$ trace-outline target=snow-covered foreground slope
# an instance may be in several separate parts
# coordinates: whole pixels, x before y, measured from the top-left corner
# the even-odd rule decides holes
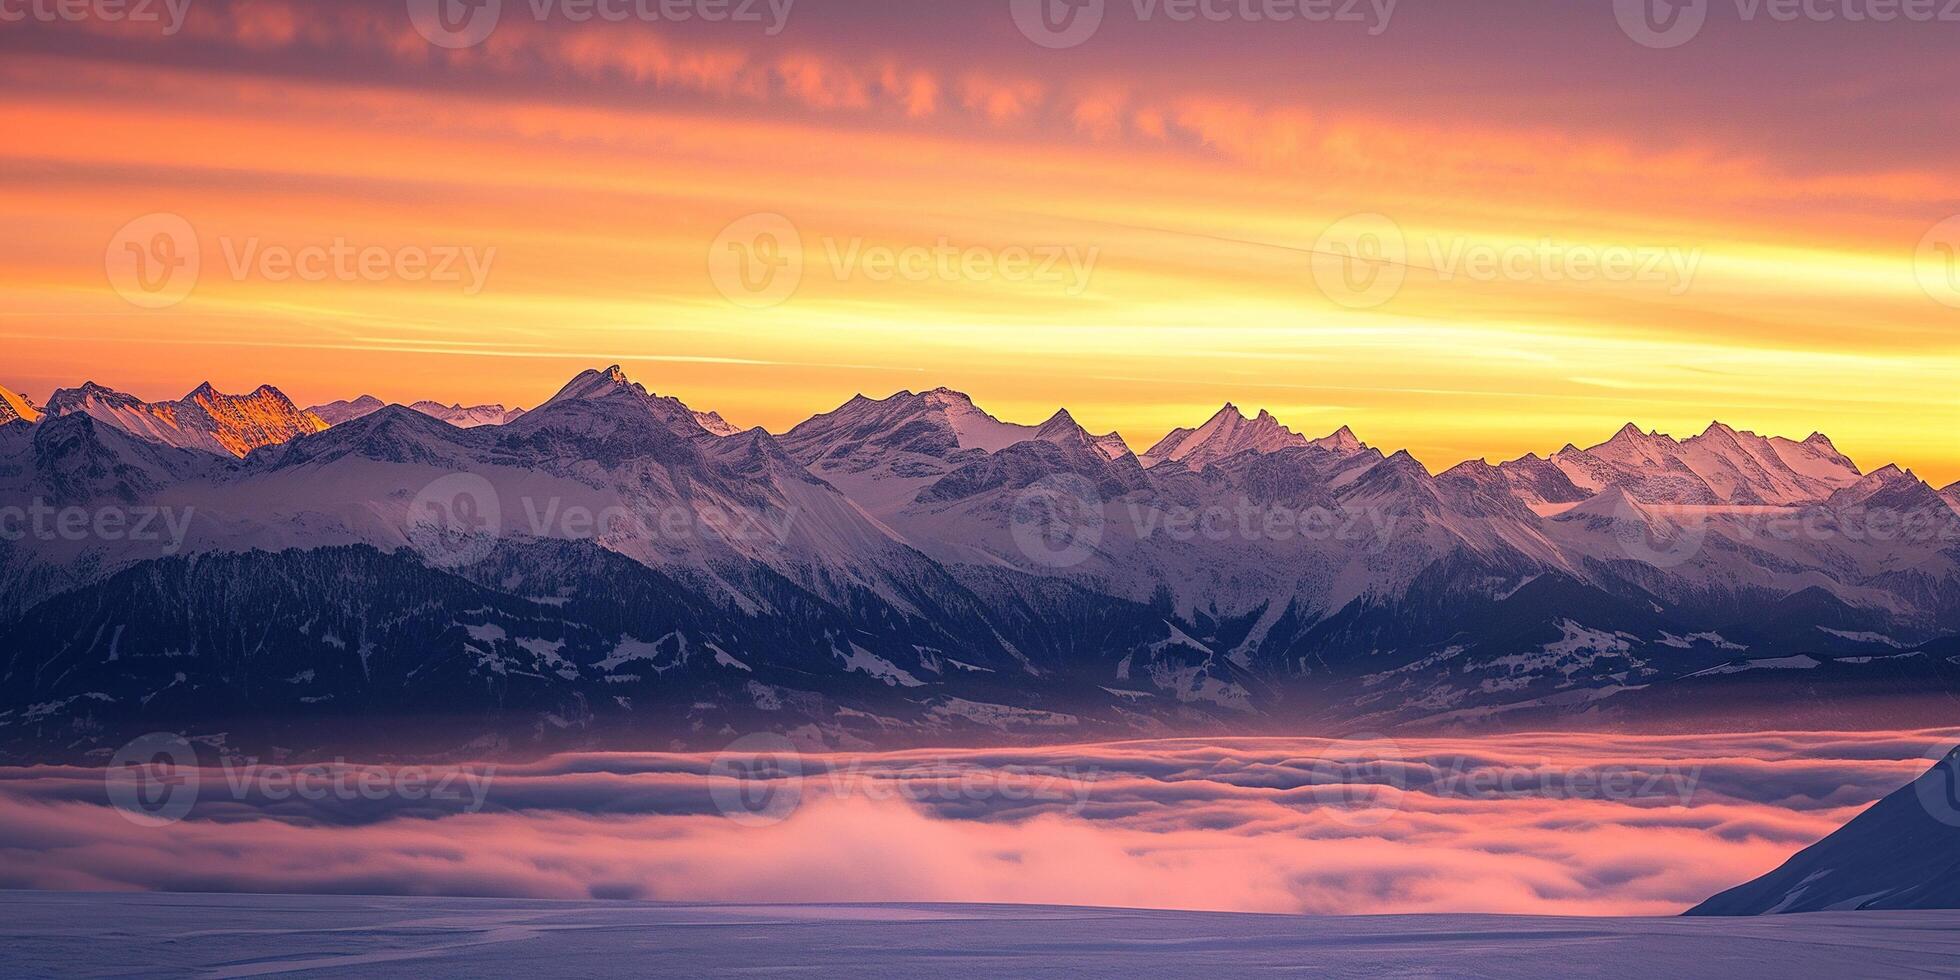
[[[1911,784],[1887,796],[1839,830],[1800,853],[1769,874],[1715,896],[1689,913],[1695,915],[1749,915],[1842,910],[1960,908],[1960,750],[1956,748]]]
[[[427,977],[687,976],[1028,977],[1225,977],[1252,976],[1566,978],[1590,977],[1827,978],[1942,975],[1960,958],[1960,913],[1913,912],[1715,920],[1432,916],[1344,918],[986,905],[819,905],[719,906],[410,898],[10,893],[0,893],[0,971],[13,976],[348,976],[404,974]]]

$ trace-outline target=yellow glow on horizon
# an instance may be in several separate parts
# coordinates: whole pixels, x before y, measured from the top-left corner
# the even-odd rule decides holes
[[[1408,448],[1433,469],[1602,440],[1626,421],[1687,436],[1712,420],[1798,438],[1820,428],[1866,467],[1897,460],[1938,483],[1960,479],[1957,310],[1932,301],[1914,279],[1913,250],[1929,223],[1846,197],[1832,222],[1807,211],[1830,186],[1792,178],[1779,186],[1742,166],[1684,154],[1657,165],[1708,177],[1665,202],[1651,188],[1570,178],[1511,133],[1478,133],[1445,150],[1379,122],[1343,124],[1324,159],[1259,158],[1257,129],[1221,130],[1211,148],[624,109],[315,85],[273,96],[253,83],[187,72],[125,69],[168,95],[19,93],[0,106],[0,128],[39,136],[0,147],[0,213],[14,232],[0,246],[0,340],[8,351],[0,382],[35,395],[90,379],[160,398],[209,379],[230,390],[271,381],[305,404],[355,396],[535,405],[578,369],[618,361],[651,387],[744,424],[780,429],[855,395],[952,385],[1012,421],[1039,422],[1063,404],[1092,431],[1120,430],[1139,451],[1172,426],[1197,424],[1228,399],[1316,437],[1346,423],[1377,447]],[[481,291],[408,280],[286,282],[234,268],[245,250],[344,241],[368,247],[496,250]],[[136,310],[107,286],[103,249],[124,222],[167,210],[195,226],[204,268],[189,299],[164,311]],[[727,301],[709,274],[711,246],[728,223],[756,211],[790,215],[804,242],[805,274],[792,298],[761,310]],[[1376,308],[1352,309],[1330,300],[1313,278],[1313,247],[1324,228],[1357,211],[1391,215],[1410,247],[1401,290]],[[884,277],[832,261],[876,249],[931,250],[943,241],[961,250],[1057,249],[1093,263],[1034,280]],[[1629,249],[1694,266],[1691,280],[1562,281],[1531,274],[1482,277],[1436,261],[1484,251],[1531,258],[1549,241],[1555,257]],[[1523,173],[1499,184],[1467,161],[1497,154]],[[1656,164],[1599,152],[1582,158],[1587,172]],[[1906,174],[1869,193],[1898,200],[1920,185]],[[1188,110],[1219,128],[1240,117]]]

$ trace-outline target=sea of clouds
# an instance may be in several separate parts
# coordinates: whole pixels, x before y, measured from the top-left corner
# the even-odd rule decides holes
[[[0,888],[445,895],[757,902],[996,902],[1303,913],[1493,912],[1592,915],[1672,914],[1773,867],[1927,769],[1960,729],[1865,733],[1776,733],[1701,735],[1537,734],[1453,738],[1156,740],[1056,747],[856,753],[800,753],[773,736],[748,736],[721,753],[572,753],[520,764],[442,766],[414,771],[341,762],[292,768],[200,756],[194,804],[178,819],[150,820],[127,804],[137,770],[44,766],[0,769]]]

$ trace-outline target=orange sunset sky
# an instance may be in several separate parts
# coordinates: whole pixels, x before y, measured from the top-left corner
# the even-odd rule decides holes
[[[1020,31],[1008,3],[799,2],[777,23],[582,22],[527,0],[507,0],[493,34],[464,48],[430,44],[398,2],[192,1],[177,32],[131,22],[0,21],[0,383],[36,399],[89,379],[151,398],[177,397],[206,379],[235,392],[272,382],[303,405],[356,395],[533,406],[581,368],[618,363],[654,390],[774,431],[863,393],[955,386],[1004,419],[1035,423],[1063,404],[1091,431],[1120,430],[1137,449],[1231,401],[1317,436],[1347,423],[1374,446],[1409,449],[1431,467],[1602,441],[1626,421],[1685,437],[1713,420],[1795,438],[1820,429],[1866,468],[1895,460],[1940,486],[1960,478],[1960,278],[1953,265],[1960,234],[1960,93],[1950,82],[1960,25],[1748,22],[1720,3],[1699,37],[1669,50],[1636,44],[1604,3],[1402,3],[1374,22],[1176,21],[1118,0],[1080,46],[1045,48]],[[383,251],[467,249],[487,263],[480,285],[395,275],[302,278],[237,264],[241,254],[335,244]],[[145,309],[114,287],[120,230],[160,212],[188,223],[200,264],[193,289],[175,305]],[[717,285],[731,224],[758,213],[783,215],[803,244],[794,293],[767,305]],[[1082,274],[881,276],[840,259],[943,244],[975,255],[1074,254]],[[1401,239],[1404,262],[1343,269],[1354,214]],[[1543,263],[1631,255],[1633,272],[1572,278]],[[1341,290],[1342,272],[1390,274],[1401,286],[1364,304]]]

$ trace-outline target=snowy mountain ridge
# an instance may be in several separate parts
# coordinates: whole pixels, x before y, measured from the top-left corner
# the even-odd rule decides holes
[[[1315,441],[1233,408],[1140,459],[1119,438],[1090,434],[1064,409],[1036,426],[1002,421],[950,389],[851,400],[780,435],[731,427],[612,368],[583,371],[538,408],[498,423],[464,426],[406,406],[383,406],[329,425],[267,389],[230,397],[203,386],[181,402],[153,405],[91,384],[61,393],[40,423],[0,425],[0,503],[166,514],[176,536],[32,534],[0,542],[0,645],[65,659],[52,673],[24,654],[2,673],[20,706],[0,705],[0,733],[155,721],[156,685],[185,673],[191,718],[241,683],[281,695],[222,658],[265,658],[264,670],[339,678],[309,696],[354,712],[412,676],[451,676],[451,710],[575,719],[564,735],[655,723],[696,731],[808,723],[834,741],[1069,726],[1089,737],[1169,726],[1228,732],[1261,725],[1522,725],[1586,718],[1832,711],[1840,684],[1896,714],[1904,701],[1960,688],[1953,660],[1926,645],[1960,631],[1960,520],[1952,498],[1896,466],[1861,474],[1822,437],[1778,441],[1718,427],[1685,442],[1629,428],[1599,447],[1431,473],[1408,452],[1371,449],[1344,428]],[[224,632],[239,601],[277,611],[275,641]],[[365,630],[360,661],[306,631],[330,617],[339,643]]]

